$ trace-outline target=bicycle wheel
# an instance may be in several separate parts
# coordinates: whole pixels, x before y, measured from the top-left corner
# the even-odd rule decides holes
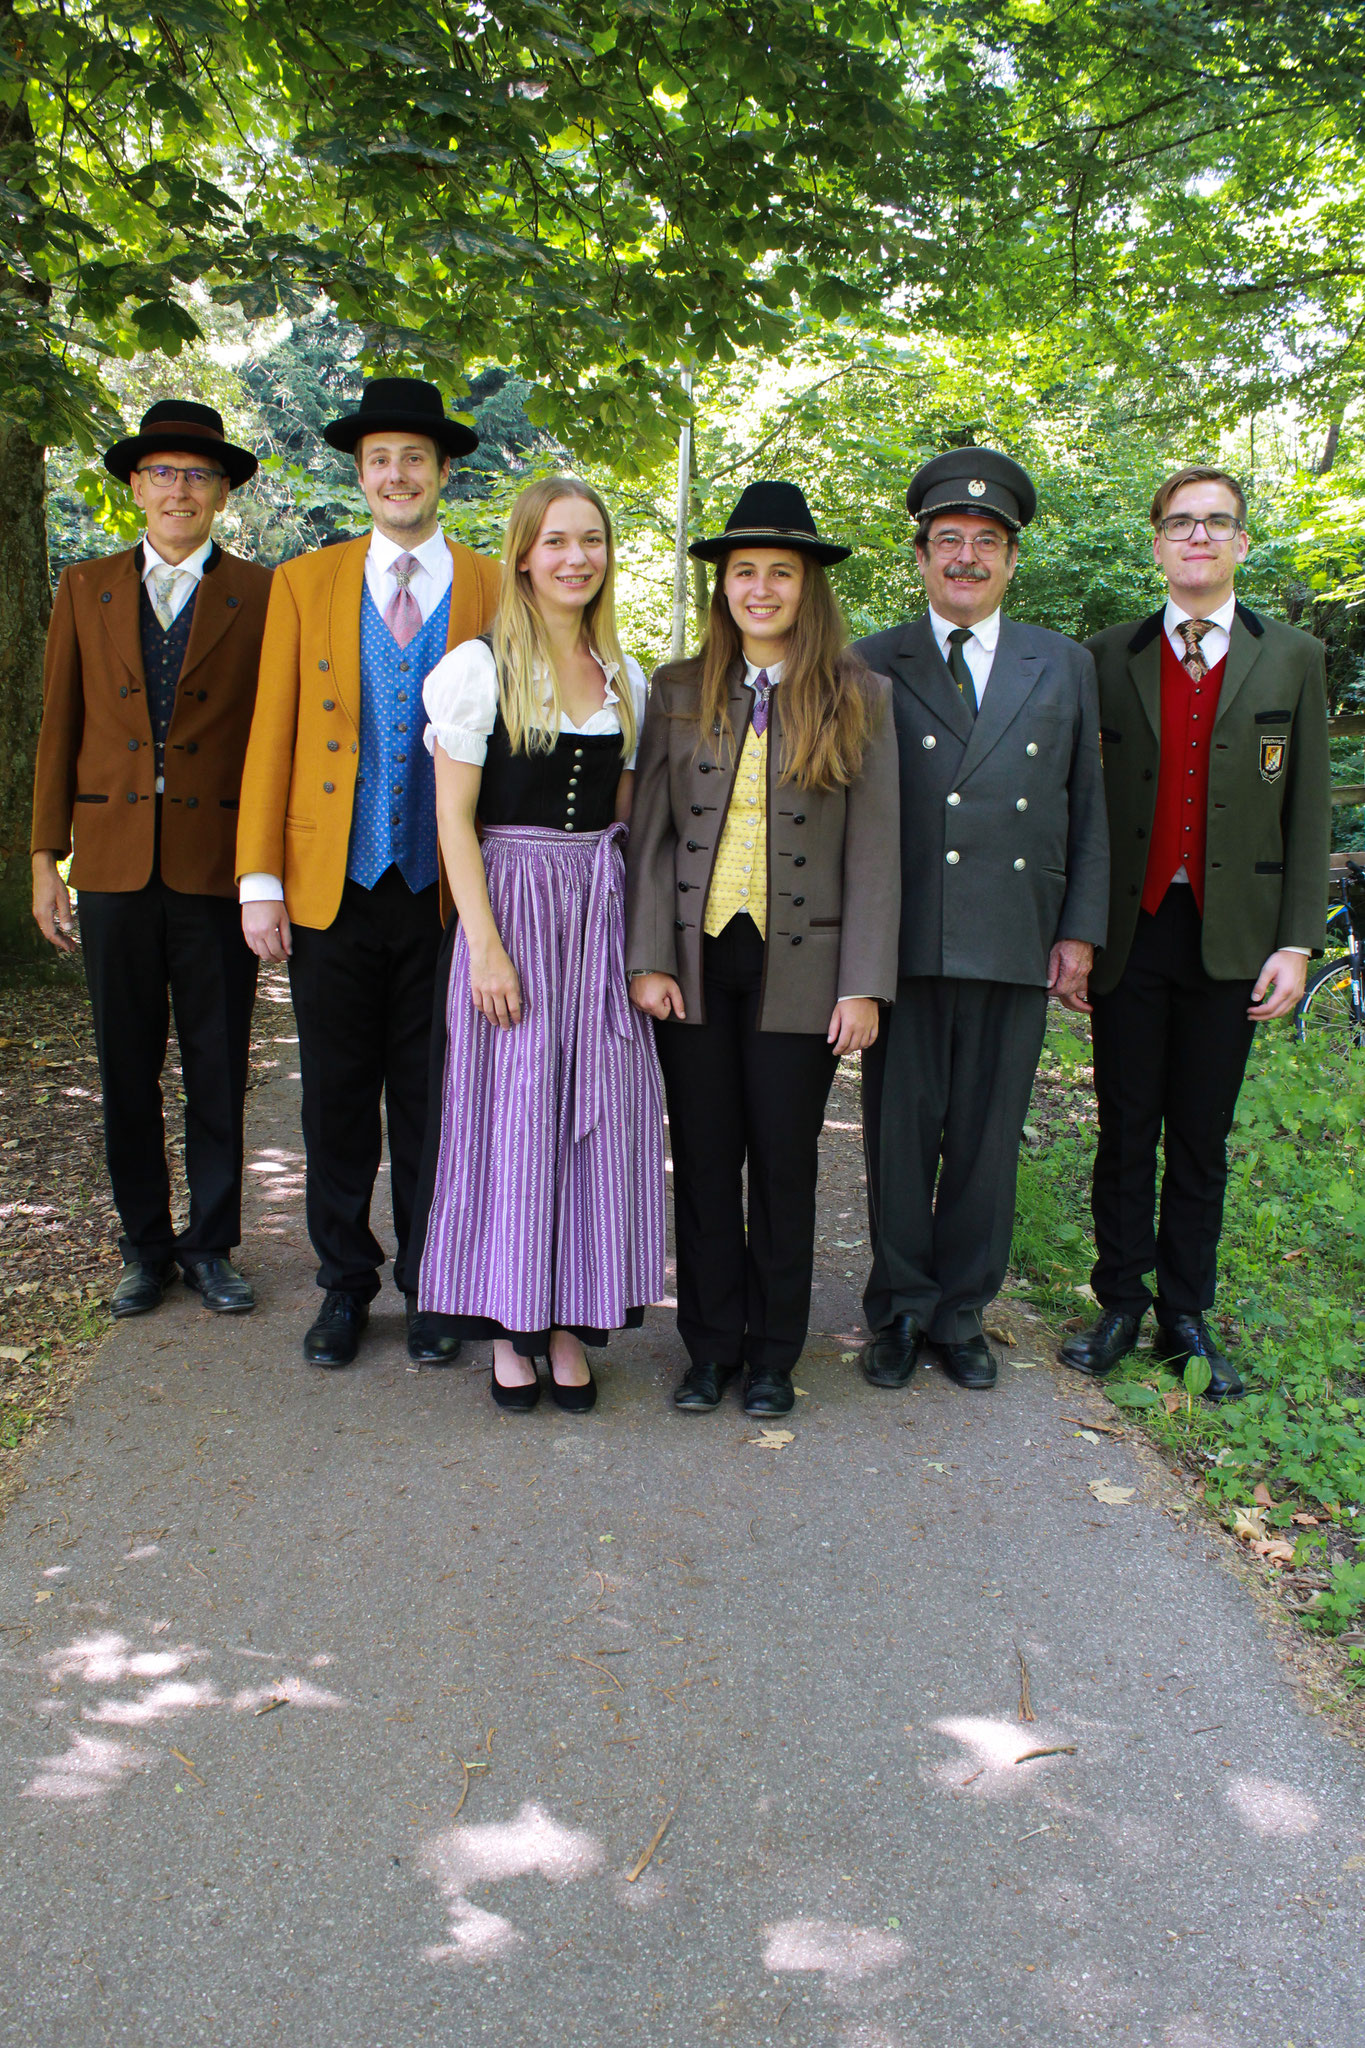
[[[1351,960],[1342,956],[1323,963],[1311,976],[1305,993],[1295,1013],[1295,1037],[1304,1042],[1311,1022],[1313,1043],[1321,1046],[1325,1056],[1342,1056],[1361,1044],[1363,1020],[1353,1012]]]

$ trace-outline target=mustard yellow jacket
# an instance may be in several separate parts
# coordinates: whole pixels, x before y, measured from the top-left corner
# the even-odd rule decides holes
[[[242,782],[236,852],[236,876],[260,872],[281,877],[289,919],[307,927],[326,928],[337,915],[345,878],[357,775],[361,695],[360,620],[368,535],[293,559],[275,571],[265,626],[256,699]],[[491,620],[498,596],[499,565],[462,545],[449,543],[454,566],[447,648],[483,633]]]

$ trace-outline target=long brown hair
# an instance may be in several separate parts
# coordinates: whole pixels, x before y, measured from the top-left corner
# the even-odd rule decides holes
[[[805,555],[803,583],[797,613],[782,662],[780,781],[811,790],[824,790],[853,781],[860,771],[872,724],[872,696],[867,668],[848,645],[848,630],[822,564]],[[717,563],[707,627],[698,659],[701,667],[697,712],[699,735],[718,733],[722,744],[735,743],[728,705],[728,684],[735,662],[743,659],[743,642],[724,593],[728,554]]]
[[[539,536],[551,505],[567,497],[589,502],[601,517],[607,544],[607,569],[602,585],[584,610],[582,631],[585,645],[617,667],[615,688],[624,759],[629,758],[636,741],[635,703],[619,642],[614,609],[615,553],[611,516],[601,496],[578,477],[555,474],[524,487],[511,507],[504,537],[499,601],[491,632],[499,683],[500,703],[513,752],[549,752],[556,746],[562,708],[559,682],[528,575],[518,567]],[[546,679],[550,686],[548,703],[543,692]]]

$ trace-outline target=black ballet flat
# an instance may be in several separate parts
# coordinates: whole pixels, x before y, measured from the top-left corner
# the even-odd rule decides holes
[[[541,1397],[541,1384],[538,1376],[530,1383],[514,1386],[505,1386],[497,1380],[495,1365],[490,1371],[490,1389],[494,1403],[505,1410],[523,1413],[531,1412]]]
[[[570,1413],[587,1413],[593,1409],[597,1400],[598,1390],[596,1381],[589,1365],[589,1378],[587,1384],[580,1386],[568,1386],[557,1382],[551,1370],[550,1389],[553,1400],[560,1409]]]

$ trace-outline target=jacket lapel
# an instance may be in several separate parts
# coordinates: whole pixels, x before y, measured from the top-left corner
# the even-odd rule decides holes
[[[215,547],[200,581],[181,675],[186,676],[207,659],[236,620],[241,605],[230,603],[228,599],[239,597],[234,578],[222,550]]]
[[[141,644],[140,601],[142,552],[140,544],[115,558],[107,573],[108,603],[101,602],[99,608],[105,631],[113,653],[139,685],[145,686]]]
[[[1159,743],[1161,730],[1160,684],[1164,612],[1160,612],[1143,621],[1129,645],[1128,672],[1153,732]]]
[[[913,692],[937,720],[965,742],[971,738],[974,722],[937,646],[929,621],[926,616],[910,622],[906,627],[896,652],[889,664],[894,678]]]
[[[1043,655],[1027,650],[1023,631],[1011,620],[1003,617],[994,659],[962,764],[961,779],[965,780],[995,746],[1019,712],[1040,677],[1043,667]]]
[[[1263,641],[1249,630],[1239,613],[1233,618],[1225,670],[1215,722],[1215,731],[1222,721],[1260,655]]]
[[[355,727],[359,727],[361,695],[360,660],[360,617],[365,585],[364,567],[370,539],[366,534],[337,550],[337,560],[327,607],[327,651],[339,701]]]

